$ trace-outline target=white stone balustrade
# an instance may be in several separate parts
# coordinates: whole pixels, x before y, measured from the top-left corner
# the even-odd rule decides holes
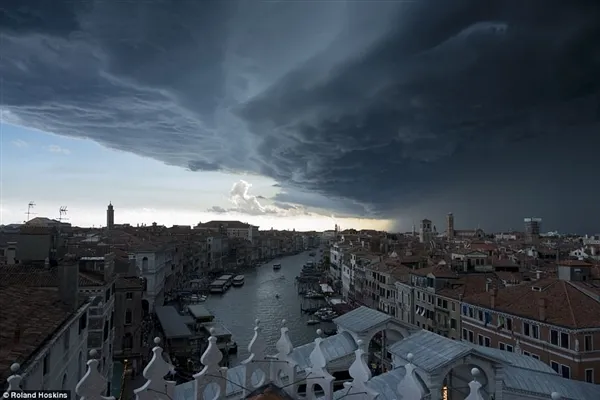
[[[309,400],[337,400],[348,397],[353,399],[374,400],[381,398],[380,394],[369,384],[372,378],[366,359],[363,343],[359,340],[354,355],[354,360],[348,370],[352,381],[344,383],[344,389],[334,392],[334,378],[327,369],[327,359],[323,351],[322,331],[318,329],[314,348],[310,356],[311,366],[305,369],[305,378],[298,380],[298,366],[292,355],[294,349],[284,319],[280,337],[276,344],[277,354],[272,357],[266,355],[267,346],[261,334],[260,322],[256,320],[253,337],[248,348],[251,355],[241,363],[244,369],[243,390],[227,396],[227,384],[231,382],[228,378],[228,369],[219,365],[223,356],[217,345],[217,338],[211,335],[208,340],[208,346],[201,358],[203,369],[193,376],[195,383],[195,400],[243,399],[255,389],[267,384],[272,384],[282,389],[293,398],[303,397]],[[168,380],[168,376],[175,373],[174,367],[165,360],[159,338],[155,338],[152,358],[142,373],[147,382],[134,391],[137,400],[175,400],[175,382]],[[112,397],[103,396],[108,384],[98,369],[99,364],[96,352],[92,349],[87,366],[87,371],[74,390],[81,400],[116,400]],[[404,374],[395,391],[398,400],[421,400],[435,397],[419,382],[413,360],[413,355],[409,353],[405,359],[409,362],[403,366]],[[470,392],[464,400],[484,400],[482,385],[479,380],[481,373],[476,367],[470,370],[473,378],[469,385]],[[20,391],[22,378],[18,373],[20,369],[20,364],[12,364],[11,369],[12,374],[7,380],[7,392]],[[300,384],[306,384],[307,388],[305,396],[300,396],[297,391]],[[555,392],[548,397],[552,400],[561,400],[562,396]]]

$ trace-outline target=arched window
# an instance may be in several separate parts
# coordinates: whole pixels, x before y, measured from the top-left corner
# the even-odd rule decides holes
[[[129,309],[127,309],[125,313],[125,325],[129,325],[132,324],[132,311]]]

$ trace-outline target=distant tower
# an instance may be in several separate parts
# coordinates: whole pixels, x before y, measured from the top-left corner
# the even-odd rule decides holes
[[[412,236],[414,237],[418,236],[416,234],[416,228],[414,224],[412,226]]]
[[[447,239],[449,240],[453,240],[455,231],[454,226],[454,220],[453,213],[448,213],[447,216]]]
[[[432,221],[431,221],[427,219],[423,219],[420,224],[419,239],[420,243],[429,243],[432,239],[433,235],[432,226]]]
[[[110,201],[107,210],[107,228],[109,229],[113,229],[114,227],[114,210],[113,206],[111,202]]]
[[[535,218],[524,218],[525,230],[525,238],[528,243],[536,243],[539,238],[542,219],[540,218]]]

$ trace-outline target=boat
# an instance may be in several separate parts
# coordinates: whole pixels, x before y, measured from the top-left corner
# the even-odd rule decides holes
[[[317,319],[310,319],[307,321],[307,325],[315,325],[320,323],[321,322]]]
[[[274,270],[278,270],[281,269],[281,264],[279,263],[275,263],[277,264],[273,264],[273,268]]]
[[[225,293],[228,289],[230,284],[227,281],[218,279],[216,280],[210,284],[210,293]]]
[[[234,341],[230,341],[227,345],[228,353],[231,354],[237,354],[238,348],[238,346],[236,342]]]
[[[192,303],[204,302],[207,300],[207,296],[205,295],[191,295],[189,298]]]
[[[239,287],[244,285],[245,279],[244,275],[238,275],[233,278],[232,285],[235,287]]]

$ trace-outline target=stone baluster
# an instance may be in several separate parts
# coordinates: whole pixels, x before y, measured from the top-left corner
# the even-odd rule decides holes
[[[323,400],[329,400],[333,399],[333,382],[335,378],[326,370],[327,362],[321,346],[322,346],[322,329],[317,329],[317,338],[314,340],[315,346],[309,357],[312,366],[306,369],[306,398],[309,400],[315,400],[320,397],[320,394],[315,393],[315,390],[319,385],[324,392]]]
[[[481,373],[478,368],[472,368],[471,373],[473,380],[469,384],[470,391],[469,395],[464,400],[483,400],[483,397],[481,393],[482,384],[477,380]]]
[[[8,387],[6,391],[6,393],[21,391],[22,389],[20,385],[21,385],[22,377],[18,373],[20,366],[18,363],[15,363],[11,365],[10,369],[12,374],[7,378]]]
[[[200,361],[204,366],[202,370],[193,376],[196,381],[197,395],[197,400],[208,399],[215,400],[225,398],[227,385],[227,368],[218,365],[224,357],[217,345],[217,339],[214,335],[216,329],[212,328],[210,330],[211,335],[208,339],[209,345],[201,357]],[[217,386],[217,393],[211,394],[205,393],[206,388],[214,382]]]
[[[355,350],[355,359],[348,372],[353,379],[353,381],[344,383],[344,386],[348,389],[345,393],[346,396],[355,396],[365,400],[375,400],[379,394],[366,385],[371,378],[371,372],[368,366],[363,348],[363,340],[357,340],[357,350]]]
[[[414,365],[412,362],[414,357],[412,353],[408,353],[406,358],[408,362],[404,367],[405,369],[405,375],[398,385],[397,389],[399,394],[401,394],[403,400],[419,400],[423,397],[425,393],[421,385],[417,379]]]
[[[175,371],[174,366],[165,361],[163,354],[163,349],[159,346],[161,339],[157,337],[153,340],[156,346],[152,349],[153,354],[152,358],[143,371],[143,375],[147,382],[139,388],[134,390],[137,400],[171,400],[174,398],[175,382],[166,380],[165,376]]]
[[[75,391],[78,396],[80,396],[80,400],[114,400],[116,399],[112,396],[107,397],[103,395],[107,388],[107,381],[98,369],[99,365],[99,362],[96,358],[98,354],[96,350],[91,350],[89,353],[89,359],[87,362],[87,370],[85,374],[76,386]]]
[[[292,397],[296,397],[298,387],[296,370],[297,364],[292,357],[293,348],[293,344],[289,336],[289,330],[286,325],[286,319],[282,320],[281,334],[279,339],[276,344],[276,348],[278,351],[276,358],[278,359],[271,364],[271,380],[281,387]],[[286,378],[284,382],[283,376]]]
[[[266,358],[265,354],[267,346],[263,336],[261,334],[260,320],[256,319],[255,321],[254,334],[248,346],[248,350],[250,354],[248,358],[241,363],[244,367],[244,395],[248,395],[252,390],[265,384],[269,378],[269,363]],[[255,374],[257,375],[253,378]]]

